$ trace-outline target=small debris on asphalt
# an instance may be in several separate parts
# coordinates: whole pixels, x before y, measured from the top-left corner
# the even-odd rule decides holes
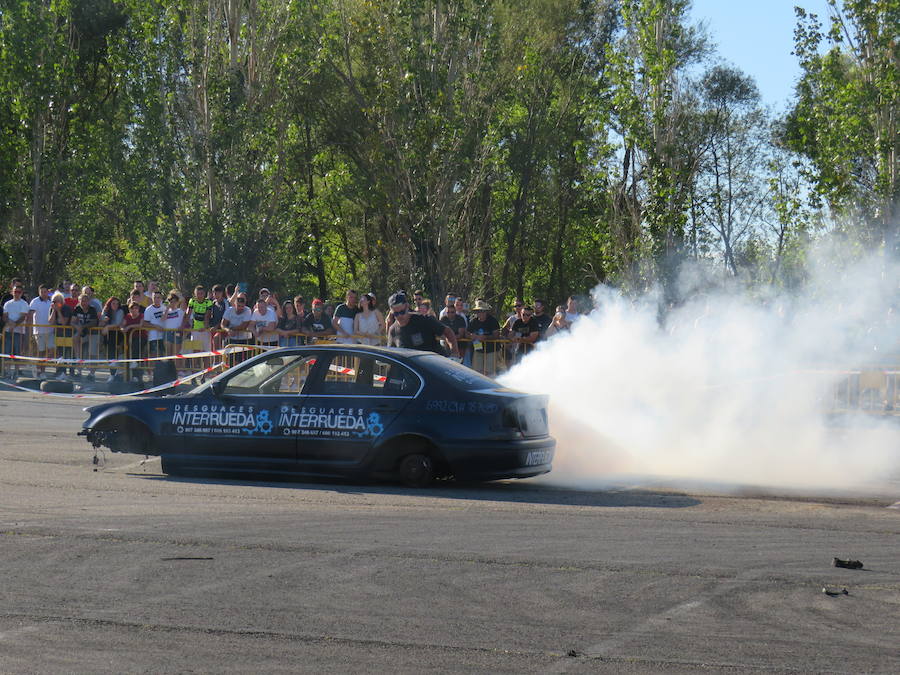
[[[826,587],[823,587],[822,590],[823,593],[831,597],[834,597],[842,595],[850,595],[846,588],[840,590],[834,589],[830,589]]]
[[[181,557],[167,557],[161,558],[161,561],[177,561],[200,560],[213,560],[213,557],[191,557],[183,556]]]
[[[567,652],[567,656],[570,657],[576,657],[580,656],[580,652],[574,649],[572,649]]]
[[[835,567],[851,569],[863,569],[863,563],[858,560],[853,560],[851,559],[843,560],[836,557],[833,560],[833,566]]]

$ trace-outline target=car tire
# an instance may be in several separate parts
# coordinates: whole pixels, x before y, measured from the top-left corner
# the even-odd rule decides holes
[[[19,378],[14,382],[17,386],[35,390],[36,391],[41,387],[42,380],[35,378]]]
[[[41,382],[40,386],[40,390],[44,392],[55,393],[72,393],[74,390],[74,385],[72,382],[63,380],[49,380]]]
[[[427,487],[433,481],[435,474],[433,462],[429,456],[422,454],[412,454],[404,457],[400,462],[398,470],[401,481],[406,485],[410,487],[420,488]]]
[[[117,395],[130,394],[140,390],[134,382],[124,381],[114,381],[109,384],[109,393],[112,395]]]

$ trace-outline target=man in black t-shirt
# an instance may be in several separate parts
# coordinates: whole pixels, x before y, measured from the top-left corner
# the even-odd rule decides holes
[[[538,339],[540,334],[540,330],[534,315],[534,309],[529,306],[525,306],[521,316],[512,324],[510,337],[515,342],[520,344],[515,356],[516,363],[524,355],[528,353],[534,348],[534,344]]]
[[[468,321],[467,335],[472,341],[472,349],[473,353],[472,368],[491,377],[496,376],[497,370],[496,357],[497,343],[493,341],[483,342],[484,338],[495,339],[499,337],[500,331],[500,325],[496,318],[491,314],[492,307],[483,300],[478,299],[472,309],[473,317]]]
[[[455,305],[451,304],[444,308],[440,322],[450,327],[458,338],[464,338],[467,324],[465,319],[457,313]]]
[[[312,301],[312,310],[301,323],[305,333],[312,338],[329,336],[335,334],[332,320],[324,310],[325,306],[323,300],[316,298]]]
[[[94,305],[90,303],[90,296],[82,292],[79,298],[79,302],[72,312],[71,324],[74,330],[73,341],[75,349],[75,358],[82,359],[89,350],[89,340],[91,333],[91,329],[99,325],[99,314]],[[94,376],[93,371],[89,370],[87,378],[93,382]]]
[[[451,355],[458,358],[459,353],[456,335],[453,330],[433,317],[409,313],[409,307],[405,293],[399,292],[390,297],[389,304],[394,321],[387,332],[387,341],[389,346],[408,348],[424,351],[430,351],[443,355],[444,353],[439,341],[442,336],[451,346]]]
[[[539,339],[543,339],[547,329],[552,323],[553,319],[545,311],[545,304],[543,300],[539,299],[534,299],[534,314],[533,318],[539,330]]]

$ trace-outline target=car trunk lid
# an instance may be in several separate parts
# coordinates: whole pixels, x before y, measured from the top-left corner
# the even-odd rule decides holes
[[[521,433],[523,437],[530,438],[547,436],[549,432],[547,409],[549,397],[545,395],[527,395],[510,401],[504,408],[502,412],[503,427],[514,429]]]

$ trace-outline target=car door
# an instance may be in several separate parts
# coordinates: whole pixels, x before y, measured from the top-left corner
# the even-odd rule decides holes
[[[275,351],[266,358],[235,368],[234,372],[204,394],[172,401],[171,439],[185,444],[185,454],[198,461],[236,468],[276,471],[296,471],[297,451],[296,435],[290,425],[290,413],[295,408],[315,363],[315,353],[297,351],[286,355]]]
[[[361,466],[370,452],[374,442],[387,431],[421,389],[423,381],[416,373],[398,361],[368,352],[329,350],[328,360],[309,383],[302,397],[297,423],[298,431],[298,458],[302,467],[326,474],[340,474]]]

